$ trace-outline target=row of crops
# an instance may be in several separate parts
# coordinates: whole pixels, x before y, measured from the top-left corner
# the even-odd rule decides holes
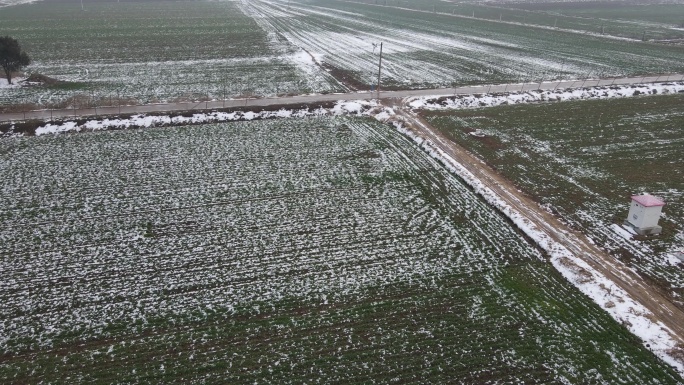
[[[263,29],[284,37],[293,45],[304,48],[336,71],[352,79],[347,83],[358,88],[369,87],[376,82],[379,51],[378,43],[383,42],[383,83],[386,88],[421,88],[459,84],[502,83],[546,80],[562,78],[606,77],[648,73],[668,73],[682,71],[681,60],[684,56],[684,48],[676,46],[665,46],[613,39],[552,29],[540,29],[525,25],[506,24],[470,18],[456,17],[449,14],[416,11],[399,7],[330,0],[295,2],[280,0],[242,1],[243,13],[254,17]]]
[[[676,384],[680,377],[644,348],[638,340],[560,276],[510,224],[442,166],[389,126],[363,118],[308,118],[0,139],[1,208],[0,212],[0,380],[14,382],[304,383],[433,382],[615,383]]]
[[[62,108],[70,106],[151,103],[163,101],[221,99],[226,97],[283,95],[316,92],[340,91],[344,89],[326,72],[315,65],[311,59],[302,60],[301,51],[268,35],[249,17],[243,14],[235,2],[86,2],[86,11],[81,11],[78,2],[52,2],[5,7],[0,14],[0,34],[15,37],[35,62],[26,71],[48,76],[62,83],[0,90],[0,106],[25,103],[46,107]]]
[[[447,2],[439,0],[422,0],[418,1],[398,0],[354,0],[358,3],[390,8],[401,8],[420,12],[449,14],[460,17],[466,17],[545,28],[551,28],[587,34],[599,34],[624,38],[665,42],[669,40],[675,42],[684,38],[684,18],[682,18],[682,4],[673,3],[619,2],[556,1],[544,2],[481,2],[473,1]]]
[[[0,34],[16,37],[35,62],[26,71],[56,79],[57,83],[0,89],[0,109],[19,104],[25,108],[59,108],[181,101],[197,101],[250,96],[258,97],[295,94],[339,92],[351,89],[367,90],[376,83],[380,41],[383,45],[382,85],[385,89],[429,88],[468,84],[526,82],[567,78],[607,77],[643,74],[680,73],[684,71],[684,47],[615,39],[597,35],[562,31],[574,27],[540,28],[524,23],[510,24],[458,16],[455,12],[428,12],[396,6],[383,6],[334,0],[243,0],[219,2],[199,1],[102,2],[87,3],[83,12],[77,2],[53,2],[5,7],[0,15]],[[488,13],[500,13],[498,8],[483,7]],[[431,4],[431,0],[413,3],[417,7]]]
[[[684,270],[672,262],[670,255],[684,247],[684,171],[681,166],[684,139],[681,133],[684,116],[682,95],[664,95],[611,100],[566,102],[559,104],[545,104],[495,107],[484,110],[467,110],[426,113],[432,123],[456,141],[469,148],[573,227],[582,229],[615,256],[656,282],[681,306],[684,293]],[[667,202],[660,223],[665,230],[659,237],[625,237],[623,232],[614,230],[626,220],[630,194],[652,193]],[[479,129],[487,139],[478,139],[467,133]]]

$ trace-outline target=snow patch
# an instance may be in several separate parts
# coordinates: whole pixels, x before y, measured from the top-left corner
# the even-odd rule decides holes
[[[290,60],[296,64],[300,69],[307,73],[314,71],[318,71],[317,64],[314,58],[316,58],[304,50],[300,50],[290,56]]]
[[[129,118],[110,118],[89,120],[80,125],[74,121],[66,121],[58,123],[51,123],[38,127],[34,133],[38,136],[48,134],[59,134],[68,132],[95,131],[111,129],[145,128],[188,124],[225,122],[245,120],[317,116],[360,115],[371,116],[378,111],[377,101],[338,101],[334,107],[328,109],[320,108],[312,110],[307,108],[296,110],[281,109],[276,111],[262,111],[258,112],[250,111],[196,113],[191,116],[182,116],[156,115],[152,116],[140,115],[135,115]],[[389,114],[386,109],[381,109],[379,113],[379,119],[383,121],[389,118]]]
[[[684,264],[684,251],[679,251],[681,252],[676,252],[668,254],[667,255],[667,261],[669,265],[673,266],[677,266],[681,264]]]
[[[621,226],[617,224],[611,224],[610,227],[614,232],[623,238],[628,240],[632,239],[632,237],[635,233],[633,230],[631,231],[626,227]]]
[[[0,7],[3,7],[16,5],[25,4],[37,2],[39,0],[0,0]]]
[[[3,88],[18,88],[22,86],[18,83],[26,79],[26,77],[13,77],[12,80],[12,84],[9,84],[3,73],[0,78],[0,89]],[[0,8],[2,5],[2,3],[0,3]]]
[[[539,90],[498,94],[485,94],[461,95],[441,100],[440,96],[428,96],[414,97],[406,99],[407,105],[414,109],[440,110],[491,107],[500,105],[530,103],[552,101],[564,101],[584,99],[597,99],[620,98],[652,94],[672,94],[684,91],[684,82],[657,83],[637,85],[607,86],[573,89]]]

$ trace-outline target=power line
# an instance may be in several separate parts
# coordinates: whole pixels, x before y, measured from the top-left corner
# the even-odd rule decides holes
[[[381,41],[380,45],[380,49],[379,66],[378,71],[377,90],[377,97],[379,100],[380,96],[381,76],[382,56],[382,48],[383,44]]]

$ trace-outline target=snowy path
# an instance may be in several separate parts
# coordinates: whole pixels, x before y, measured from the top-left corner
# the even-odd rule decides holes
[[[246,107],[264,107],[278,105],[307,104],[343,100],[366,100],[378,98],[378,94],[374,92],[351,92],[353,93],[300,95],[290,97],[274,98],[237,99],[203,102],[189,102],[166,104],[154,104],[131,106],[117,106],[80,109],[42,110],[0,114],[0,122],[31,120],[51,120],[56,118],[97,116],[102,115],[137,114],[197,110],[209,110],[225,108]],[[545,90],[580,87],[589,87],[619,85],[628,85],[667,81],[684,81],[684,74],[671,74],[669,75],[651,75],[642,77],[578,80],[570,80],[536,83],[528,83],[470,86],[454,88],[390,91],[380,92],[380,99],[401,98],[415,96],[433,96],[466,95],[470,94],[532,90],[540,89]]]

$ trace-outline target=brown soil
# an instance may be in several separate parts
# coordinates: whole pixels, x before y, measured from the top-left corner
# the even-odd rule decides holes
[[[31,74],[28,78],[23,81],[24,82],[29,83],[27,82],[36,83],[40,83],[44,85],[55,85],[63,83],[63,82],[53,78],[40,74]]]
[[[370,85],[364,83],[358,80],[354,73],[346,70],[344,70],[327,63],[323,63],[322,67],[327,71],[337,80],[348,88],[353,91],[364,90],[370,89]]]

